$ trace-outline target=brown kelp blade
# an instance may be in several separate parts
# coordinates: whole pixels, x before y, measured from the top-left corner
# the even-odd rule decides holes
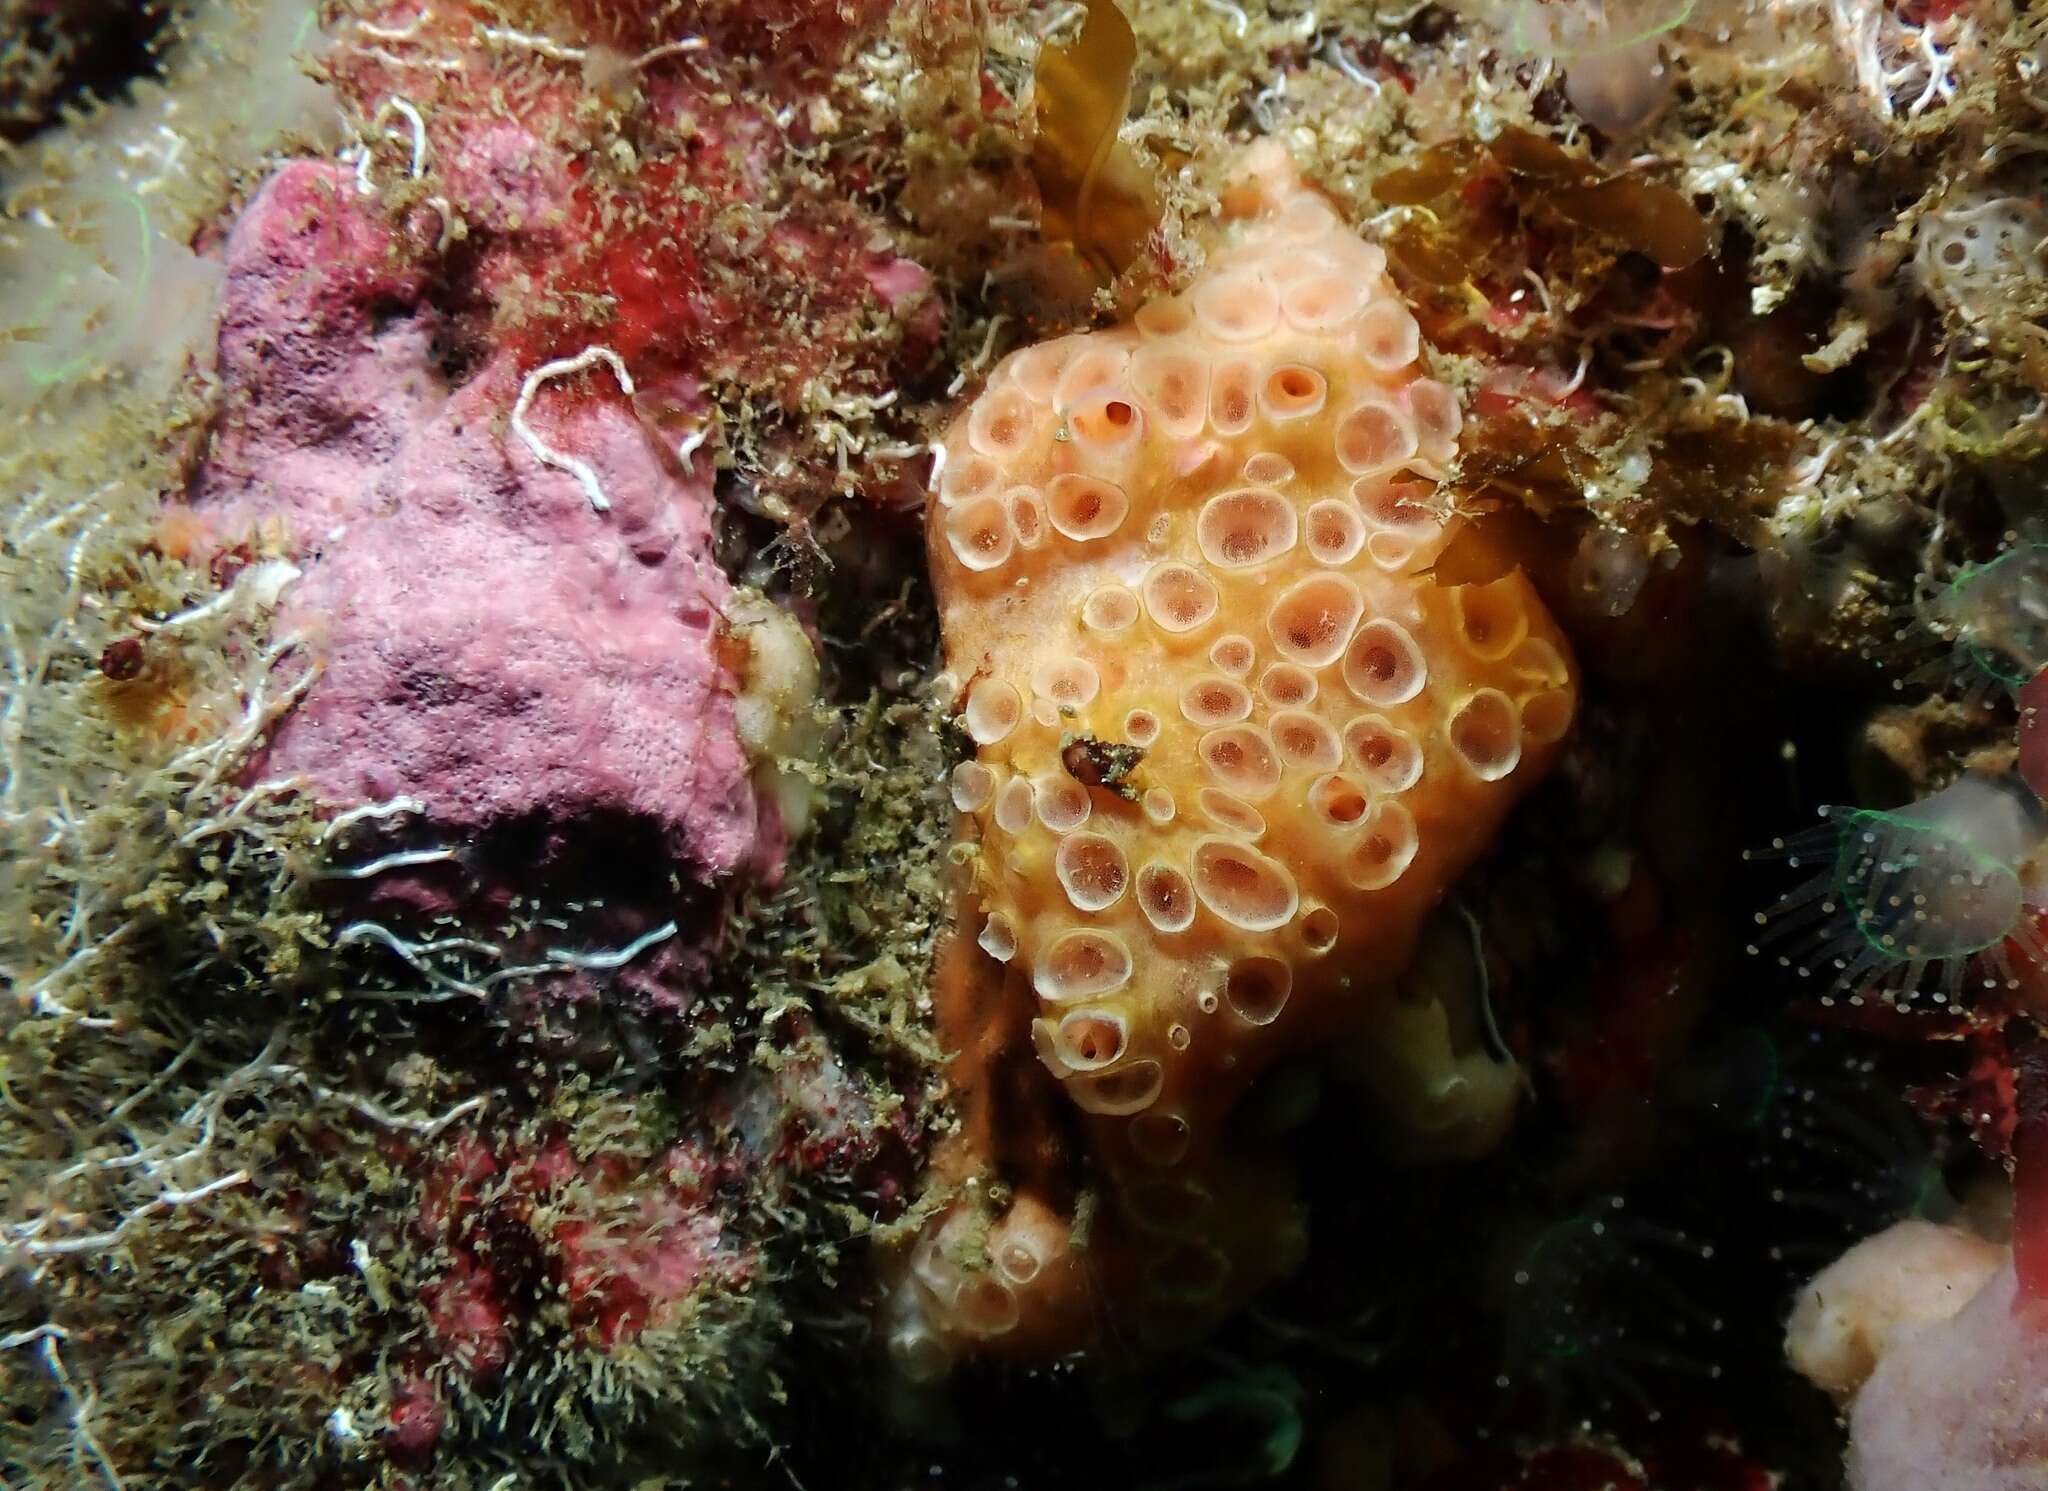
[[[1711,247],[1710,227],[1681,191],[1630,175],[1606,176],[1591,164],[1538,134],[1518,128],[1508,128],[1488,147],[1497,162],[1519,181],[1537,189],[1532,195],[1569,221],[1619,241],[1667,269],[1684,268],[1704,257]]]
[[[1044,233],[1049,240],[1066,242],[1111,278],[1137,258],[1159,219],[1162,206],[1150,178],[1117,136],[1128,106],[1137,49],[1132,28],[1112,0],[1089,0],[1087,18],[1078,37],[1070,44],[1042,48],[1035,71],[1037,133],[1032,166],[1042,197]]]

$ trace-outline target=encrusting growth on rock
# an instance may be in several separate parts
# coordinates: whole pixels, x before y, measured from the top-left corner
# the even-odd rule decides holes
[[[973,1342],[1024,1354],[1075,1347],[1111,1320],[1126,1340],[1179,1337],[1292,1266],[1300,1247],[1285,1140],[1240,1121],[1246,1093],[1275,1064],[1312,1057],[1383,1083],[1393,1041],[1456,1083],[1449,1042],[1391,1007],[1427,916],[1551,761],[1575,714],[1577,677],[1563,638],[1528,581],[1505,562],[1490,583],[1442,584],[1431,569],[1450,541],[1479,542],[1437,497],[1462,424],[1455,394],[1419,372],[1419,327],[1386,280],[1384,254],[1352,235],[1276,144],[1251,149],[1223,203],[1228,224],[1187,294],[1146,304],[1128,326],[1029,347],[1008,359],[943,441],[928,524],[947,657],[976,754],[953,772],[953,798],[980,850],[961,879],[953,944],[940,958],[937,999],[964,1124],[938,1171],[962,1193],[914,1243],[894,1307],[891,1342],[907,1370],[933,1372]],[[1081,1111],[1102,1194],[1076,1194],[1057,1157],[1061,1102]],[[1143,753],[1109,781],[1076,742]]]

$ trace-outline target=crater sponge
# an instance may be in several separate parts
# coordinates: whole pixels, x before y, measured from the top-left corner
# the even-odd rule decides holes
[[[1437,487],[1456,451],[1461,411],[1451,390],[1421,374],[1418,325],[1386,281],[1384,254],[1354,236],[1276,148],[1255,148],[1225,202],[1226,226],[1187,294],[1146,304],[1128,326],[1029,347],[1007,360],[944,441],[928,527],[948,658],[975,753],[952,776],[966,836],[977,840],[938,994],[965,1120],[949,1173],[963,1195],[913,1247],[893,1339],[905,1361],[938,1365],[972,1339],[1031,1352],[1084,1342],[1114,1314],[1119,1336],[1176,1335],[1290,1267],[1299,1249],[1286,1137],[1250,1117],[1255,1084],[1278,1065],[1312,1062],[1381,1086],[1396,1042],[1453,1094],[1467,1091],[1445,1022],[1398,1008],[1397,988],[1429,914],[1552,760],[1576,708],[1575,672],[1564,641],[1529,582],[1505,561],[1489,583],[1440,584],[1431,568],[1460,526]],[[1071,1109],[1079,1111],[1094,1177],[1075,1178]],[[1513,1084],[1471,1083],[1472,1101],[1510,1102]]]

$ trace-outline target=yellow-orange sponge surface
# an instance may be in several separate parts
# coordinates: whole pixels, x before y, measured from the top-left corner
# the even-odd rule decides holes
[[[954,771],[952,793],[980,846],[962,923],[1011,989],[1029,988],[1034,1052],[1089,1121],[1099,1164],[1116,1176],[1142,1279],[1182,1297],[1229,1291],[1230,1227],[1198,1224],[1246,1153],[1230,1135],[1232,1110],[1249,1081],[1276,1059],[1329,1037],[1371,1039],[1371,1011],[1409,961],[1423,917],[1488,840],[1523,787],[1542,773],[1574,714],[1575,676],[1559,631],[1519,571],[1482,585],[1439,586],[1429,567],[1452,535],[1435,490],[1460,434],[1458,400],[1420,372],[1418,326],[1385,279],[1383,254],[1350,233],[1277,151],[1254,151],[1222,238],[1186,295],[1145,305],[1128,326],[1033,346],[1007,359],[945,440],[929,518],[948,667],[959,681],[975,756]]]

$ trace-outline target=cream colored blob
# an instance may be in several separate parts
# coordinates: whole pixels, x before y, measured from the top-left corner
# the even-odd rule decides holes
[[[1840,1401],[1853,1397],[1889,1350],[1912,1333],[1952,1317],[1968,1303],[2008,1256],[2008,1249],[1962,1229],[1909,1218],[1855,1245],[1800,1291],[1786,1329],[1787,1353],[1793,1368]]]
[[[739,591],[727,605],[728,621],[747,649],[734,710],[735,732],[753,764],[757,790],[776,803],[785,830],[792,839],[802,835],[808,824],[815,790],[799,766],[815,755],[823,732],[817,715],[819,668],[809,637],[793,616],[757,592]]]

